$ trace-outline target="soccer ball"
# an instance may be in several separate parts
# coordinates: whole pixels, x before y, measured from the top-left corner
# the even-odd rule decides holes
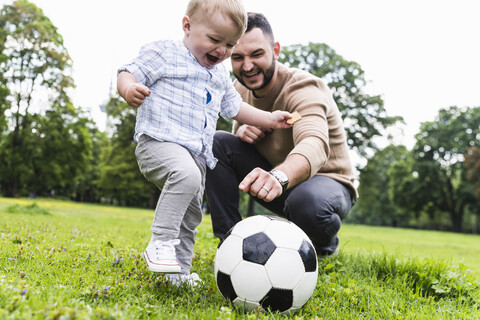
[[[217,249],[214,268],[216,283],[222,295],[247,311],[259,308],[264,311],[267,309],[284,313],[293,313],[302,307],[312,295],[316,285],[318,274],[317,258],[315,250],[308,236],[298,227],[290,221],[274,216],[259,215],[247,218],[236,224],[228,233]]]

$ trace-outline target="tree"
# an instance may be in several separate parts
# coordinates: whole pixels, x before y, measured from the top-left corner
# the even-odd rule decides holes
[[[106,133],[101,131],[95,127],[87,127],[92,144],[91,153],[91,157],[85,168],[77,173],[74,188],[74,198],[76,201],[89,202],[100,202],[102,196],[98,187],[98,183],[100,178],[100,164],[102,151],[107,149],[110,144],[110,141]]]
[[[464,164],[465,156],[470,148],[480,146],[480,125],[480,108],[460,108],[453,106],[448,109],[441,109],[435,121],[423,123],[416,137],[417,141],[412,151],[413,156],[415,160],[414,169],[418,176],[417,182],[415,189],[420,196],[412,200],[417,202],[417,207],[431,205],[433,212],[446,212],[450,217],[452,230],[458,232],[462,230],[463,217],[467,208],[475,203],[472,185],[467,179],[467,172]]]
[[[392,184],[390,176],[393,167],[397,164],[410,162],[410,156],[408,151],[405,146],[390,145],[385,148],[377,152],[369,158],[365,167],[360,170],[360,185],[358,191],[360,196],[348,217],[348,221],[373,225],[400,226],[404,227],[408,226],[409,218],[409,210],[405,210],[402,206],[397,206],[392,200]]]
[[[89,119],[79,116],[78,111],[70,104],[65,107],[55,106],[45,112],[44,116],[36,115],[37,119],[34,123],[32,136],[36,142],[25,144],[31,146],[32,153],[28,158],[28,164],[33,173],[20,177],[28,187],[30,193],[39,194],[49,193],[54,189],[56,193],[74,198],[77,190],[79,176],[86,172],[92,160],[92,139],[88,127]]]
[[[403,118],[398,116],[391,117],[387,115],[382,98],[378,95],[372,96],[365,93],[364,89],[366,82],[362,68],[357,63],[346,60],[326,44],[318,43],[310,43],[306,45],[293,45],[283,48],[279,60],[288,66],[303,69],[323,79],[333,92],[333,96],[342,114],[345,124],[349,146],[363,156],[367,155],[368,151],[378,150],[373,138],[381,136],[386,128],[399,122],[403,122]]]
[[[5,5],[0,12],[0,70],[2,86],[9,89],[8,104],[12,118],[12,130],[1,140],[0,171],[2,188],[7,196],[15,196],[21,189],[22,179],[33,173],[30,166],[37,142],[34,130],[41,122],[41,116],[42,106],[49,106],[54,105],[60,108],[67,108],[70,103],[67,93],[68,88],[73,87],[73,81],[70,75],[71,69],[71,59],[56,28],[37,6],[25,0],[18,0],[9,5]],[[1,107],[5,105],[0,101]]]
[[[139,170],[135,155],[135,149],[136,145],[133,139],[135,126],[136,110],[131,107],[118,96],[113,96],[107,104],[106,109],[107,115],[113,119],[115,123],[115,131],[108,146],[102,150],[100,165],[100,177],[98,181],[98,185],[101,189],[110,199],[123,205],[132,206],[132,205],[148,207],[154,207],[159,194],[157,188],[143,177]]]

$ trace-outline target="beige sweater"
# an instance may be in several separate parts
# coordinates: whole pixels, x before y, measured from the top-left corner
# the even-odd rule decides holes
[[[244,101],[260,109],[268,111],[281,110],[292,112],[297,111],[303,117],[290,129],[278,129],[269,134],[262,140],[255,144],[256,150],[274,166],[281,164],[289,154],[301,154],[310,161],[311,171],[310,176],[321,175],[330,177],[346,185],[353,197],[357,198],[357,192],[354,186],[354,174],[348,151],[348,146],[346,142],[346,135],[340,113],[329,89],[322,80],[302,70],[287,67],[277,62],[278,72],[275,86],[267,96],[259,98],[254,97],[253,93],[235,80],[235,87],[242,97]],[[233,129],[234,134],[241,124],[235,121]]]

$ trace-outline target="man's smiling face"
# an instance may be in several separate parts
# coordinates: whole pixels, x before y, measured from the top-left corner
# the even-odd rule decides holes
[[[244,34],[235,47],[231,57],[233,72],[239,82],[249,89],[257,93],[269,85],[275,73],[276,62],[279,52],[279,43],[272,44],[272,40],[265,36],[261,29],[255,28]]]

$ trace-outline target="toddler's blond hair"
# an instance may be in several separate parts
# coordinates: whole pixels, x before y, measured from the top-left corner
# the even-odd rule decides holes
[[[245,9],[241,0],[191,0],[188,5],[185,14],[192,17],[197,13],[208,15],[216,12],[220,12],[226,15],[231,18],[233,22],[237,25],[242,35],[245,31],[247,26],[247,13]]]

